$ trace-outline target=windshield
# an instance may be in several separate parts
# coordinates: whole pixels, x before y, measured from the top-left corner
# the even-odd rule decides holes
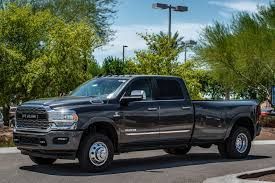
[[[73,96],[83,96],[96,97],[107,98],[105,97],[110,96],[113,94],[121,87],[122,87],[127,80],[123,79],[111,78],[99,78],[97,79],[91,80],[83,84],[74,90],[71,94]]]

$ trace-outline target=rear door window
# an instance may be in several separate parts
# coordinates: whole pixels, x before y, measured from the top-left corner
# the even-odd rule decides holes
[[[180,99],[184,99],[184,97],[181,85],[180,84],[176,79],[162,78],[157,78],[156,80],[158,92],[157,91],[158,95],[157,99],[160,100],[167,100]]]

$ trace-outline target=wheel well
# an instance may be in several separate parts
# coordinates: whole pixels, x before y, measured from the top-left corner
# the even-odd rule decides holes
[[[232,129],[232,130],[238,127],[244,127],[248,129],[250,133],[252,139],[253,137],[254,139],[254,127],[253,123],[251,119],[247,117],[242,117],[238,119],[235,123]]]
[[[112,142],[114,146],[114,151],[117,152],[118,152],[118,137],[117,133],[115,129],[110,123],[104,122],[97,122],[92,124],[91,124],[88,128],[84,133],[86,134],[84,135],[91,134],[100,133],[106,135]]]

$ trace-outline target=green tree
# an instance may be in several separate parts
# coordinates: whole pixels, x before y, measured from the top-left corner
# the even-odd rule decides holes
[[[130,59],[126,59],[125,62],[124,71],[123,69],[124,73],[125,74],[129,74],[127,75],[136,74],[141,74],[143,73],[139,70],[139,66],[136,60],[134,59],[136,58],[128,58]]]
[[[193,100],[199,100],[203,98],[203,94],[205,93],[202,93],[203,86],[201,82],[202,78],[205,78],[206,74],[206,71],[199,68],[196,62],[197,61],[191,60],[184,63],[180,64],[175,68],[175,72],[172,74],[180,77],[184,80],[190,95]]]
[[[108,56],[110,57],[106,57],[103,62],[102,69],[103,74],[107,75],[111,74],[109,75],[121,75],[125,74],[125,69],[126,65],[122,60],[122,59],[116,57]]]
[[[19,6],[23,6],[30,5],[32,6],[33,11],[37,12],[39,11],[50,10],[52,14],[58,16],[66,22],[76,22],[87,21],[90,25],[96,32],[98,36],[101,40],[102,45],[103,44],[110,40],[113,32],[110,28],[110,26],[113,22],[114,17],[116,13],[115,8],[118,0],[1,0],[1,7],[4,8],[6,7],[8,3],[12,2]]]
[[[215,76],[212,71],[206,70],[201,70],[201,74],[198,80],[201,85],[200,91],[201,93],[205,98],[217,100],[224,98],[225,98],[226,92],[226,90],[220,82]]]
[[[251,15],[247,13],[240,13],[234,16],[231,24],[227,25],[216,23],[212,26],[205,27],[200,44],[197,50],[198,58],[212,71],[215,78],[227,92],[236,93],[240,96],[248,98],[257,98],[262,99],[271,94],[270,93],[271,85],[275,83],[275,57],[274,53],[275,49],[275,31],[272,27],[272,21],[275,17],[275,12],[274,3],[267,8],[262,8],[260,13]]]
[[[200,90],[201,90],[202,86],[199,82],[203,76],[204,72],[197,67],[196,63],[192,60],[185,63],[179,63],[178,58],[180,53],[183,52],[184,48],[183,38],[176,33],[169,39],[169,36],[161,32],[158,34],[146,34],[141,36],[145,41],[149,49],[138,51],[136,53],[136,60],[131,63],[133,68],[135,69],[135,73],[142,74],[147,74],[170,75],[175,75],[183,78],[186,84],[192,99],[201,99],[202,97]]]
[[[136,51],[136,56],[138,64],[140,68],[139,69],[145,74],[156,74],[169,75],[174,73],[174,69],[177,67],[178,63],[177,59],[178,59],[180,53],[183,51],[184,47],[183,38],[178,35],[180,34],[176,33],[170,38],[170,40],[168,35],[162,32],[158,33],[160,34],[138,34],[145,40],[147,47],[148,45],[148,49],[144,50]]]
[[[207,63],[204,67],[210,67],[210,69],[213,73],[212,75],[214,79],[218,81],[225,89],[225,95],[228,100],[229,96],[229,91],[232,90],[232,86],[236,83],[231,79],[234,75],[234,69],[235,69],[234,65],[235,59],[232,53],[233,46],[232,45],[232,37],[230,33],[230,28],[227,26],[216,22],[213,26],[209,26],[204,29],[202,39],[198,48],[198,54],[200,60]],[[227,69],[233,67],[233,69]]]
[[[102,71],[103,73],[101,66],[94,60],[92,60],[88,68],[89,75],[90,74],[93,76],[97,76],[102,75]]]
[[[78,22],[67,23],[55,16],[49,11],[44,11],[34,12],[30,6],[18,7],[13,4],[0,11],[0,79],[1,83],[0,92],[0,106],[7,106],[12,102],[16,103],[27,100],[31,98],[57,96],[61,93],[67,93],[81,83],[91,76],[88,71],[91,61],[93,49],[100,43],[95,31],[85,22]]]

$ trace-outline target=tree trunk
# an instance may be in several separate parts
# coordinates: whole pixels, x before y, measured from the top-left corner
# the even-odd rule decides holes
[[[228,90],[226,90],[225,95],[225,100],[230,100],[230,91]]]
[[[9,112],[10,106],[6,105],[3,107],[3,115],[4,119],[4,123],[7,127],[9,124]]]

